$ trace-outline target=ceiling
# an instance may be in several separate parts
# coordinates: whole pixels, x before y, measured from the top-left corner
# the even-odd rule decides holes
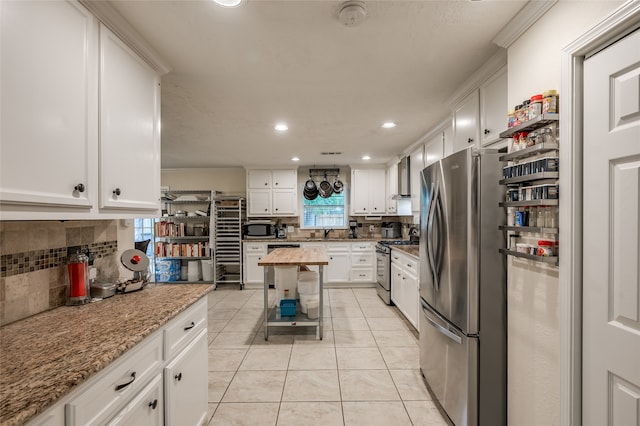
[[[449,115],[446,102],[459,86],[499,48],[490,42],[524,5],[526,0],[366,1],[367,17],[359,26],[347,27],[338,21],[341,1],[285,1],[249,0],[238,8],[223,8],[208,0],[112,1],[113,6],[169,64],[171,71],[162,77],[162,168],[363,164],[362,155],[372,156],[368,163],[387,163]],[[290,130],[282,133],[273,130],[277,122],[286,122]],[[394,129],[382,129],[382,123],[390,120],[398,123]],[[322,155],[321,152],[339,152],[339,155]],[[293,155],[301,158],[297,164],[291,161]]]

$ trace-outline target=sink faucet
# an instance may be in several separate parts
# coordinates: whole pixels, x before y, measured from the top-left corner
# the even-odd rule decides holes
[[[324,238],[327,238],[328,234],[335,229],[332,228],[330,229],[325,229],[324,232]]]

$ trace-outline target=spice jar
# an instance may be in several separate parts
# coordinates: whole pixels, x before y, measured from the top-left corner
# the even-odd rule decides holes
[[[538,134],[535,132],[530,132],[527,136],[525,144],[526,144],[526,147],[530,147],[535,145],[537,142]]]
[[[558,113],[558,95],[556,90],[548,90],[543,92],[542,97],[543,95],[542,104],[542,114],[549,113]]]
[[[514,126],[516,126],[521,124],[525,121],[524,118],[524,112],[521,104],[515,106],[514,115]]]
[[[528,119],[531,120],[541,115],[542,113],[542,106],[543,94],[537,94],[530,97],[530,102],[528,112]]]
[[[551,128],[546,127],[538,130],[538,139],[537,143],[554,143],[555,139]]]
[[[508,128],[510,128],[514,126],[515,118],[515,111],[513,110],[509,110],[508,113]]]
[[[546,240],[539,240],[537,249],[536,254],[537,256],[541,256],[545,257],[552,256],[554,255],[555,243],[554,241]]]
[[[519,150],[525,149],[527,146],[527,139],[529,132],[521,132],[519,136]]]
[[[522,108],[523,112],[522,111],[523,116],[523,120],[521,121],[525,122],[529,120],[529,111],[530,99],[525,99],[522,104]]]

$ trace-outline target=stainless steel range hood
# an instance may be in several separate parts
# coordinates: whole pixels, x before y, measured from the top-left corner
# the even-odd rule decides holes
[[[400,161],[398,165],[398,193],[393,196],[393,199],[402,199],[411,197],[410,165],[410,156],[404,156]]]

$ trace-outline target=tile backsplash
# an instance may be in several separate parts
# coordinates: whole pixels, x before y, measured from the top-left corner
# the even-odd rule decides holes
[[[67,256],[67,248],[80,246],[81,250],[93,253],[96,264],[108,269],[118,269],[114,259],[117,251],[118,227],[116,219],[101,221],[44,221],[0,222],[0,326],[64,304],[66,288],[65,268]]]

